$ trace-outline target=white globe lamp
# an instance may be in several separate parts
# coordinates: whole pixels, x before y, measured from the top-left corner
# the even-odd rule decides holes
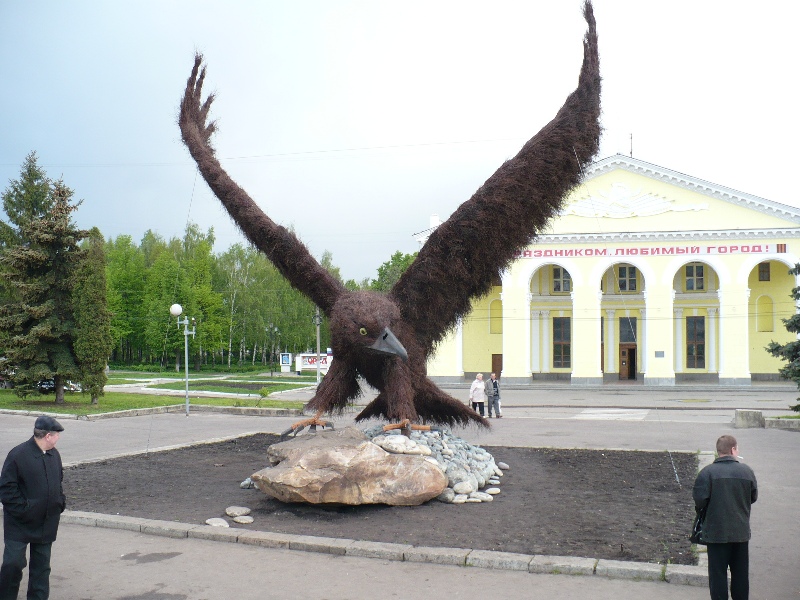
[[[176,303],[177,304],[173,304],[170,308],[170,313],[173,317],[177,317],[181,315],[182,313],[182,307],[181,305]]]

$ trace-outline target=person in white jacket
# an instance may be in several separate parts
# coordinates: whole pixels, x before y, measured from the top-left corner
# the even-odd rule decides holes
[[[470,388],[469,398],[473,409],[483,417],[485,412],[485,400],[486,398],[485,385],[483,381],[483,374],[478,373]]]

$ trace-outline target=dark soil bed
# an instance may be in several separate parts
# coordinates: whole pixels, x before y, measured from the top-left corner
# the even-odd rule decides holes
[[[502,492],[490,503],[451,505],[433,501],[419,507],[359,506],[354,507],[284,504],[254,489],[239,489],[240,482],[267,465],[266,448],[278,438],[263,434],[225,442],[77,466],[65,470],[64,484],[70,509],[201,524],[210,517],[221,517],[229,505],[247,506],[253,510],[254,523],[237,527],[275,532],[411,544],[421,546],[458,547],[511,552],[683,564],[695,564],[687,536],[694,513],[690,492],[698,459],[692,454],[654,452],[487,447],[496,459],[511,465],[500,485]],[[672,460],[682,484],[677,484]]]

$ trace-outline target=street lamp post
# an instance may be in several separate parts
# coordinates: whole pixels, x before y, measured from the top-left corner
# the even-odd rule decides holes
[[[270,354],[269,358],[270,366],[270,377],[274,376],[273,375],[273,363],[272,358],[275,353],[275,347],[276,341],[279,336],[279,331],[278,327],[270,323],[266,331],[268,335],[270,344]]]
[[[323,320],[318,307],[316,307],[315,315],[313,316],[312,320],[316,327],[316,384],[319,385],[321,381],[321,368],[320,364],[321,360],[320,349],[320,327]]]
[[[183,311],[181,304],[173,304],[170,308],[170,314],[177,319],[177,324],[179,328],[182,324],[184,327],[185,354],[184,358],[185,374],[185,406],[186,416],[189,417],[189,372],[188,361],[189,357],[188,348],[188,338],[190,334],[194,338],[196,331],[194,316],[190,319],[189,317],[179,318]],[[192,330],[188,328],[189,324],[192,324]]]

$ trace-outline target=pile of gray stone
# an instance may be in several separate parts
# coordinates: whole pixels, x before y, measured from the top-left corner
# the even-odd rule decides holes
[[[436,498],[442,502],[456,504],[486,502],[492,501],[494,496],[500,493],[500,479],[509,466],[501,462],[496,462],[493,456],[483,448],[471,444],[446,429],[430,431],[412,431],[410,439],[401,434],[399,430],[384,432],[382,426],[378,425],[363,431],[366,436],[387,452],[399,454],[417,454],[428,457],[440,467],[448,479],[448,487]]]
[[[242,488],[258,487],[263,492],[284,502],[363,504],[416,505],[435,498],[442,502],[456,504],[490,502],[500,491],[500,481],[508,465],[495,461],[493,456],[483,448],[469,443],[445,428],[428,431],[412,431],[409,438],[397,430],[386,431],[380,425],[363,430],[352,427],[301,436],[270,446],[266,455],[271,464],[241,483]]]

